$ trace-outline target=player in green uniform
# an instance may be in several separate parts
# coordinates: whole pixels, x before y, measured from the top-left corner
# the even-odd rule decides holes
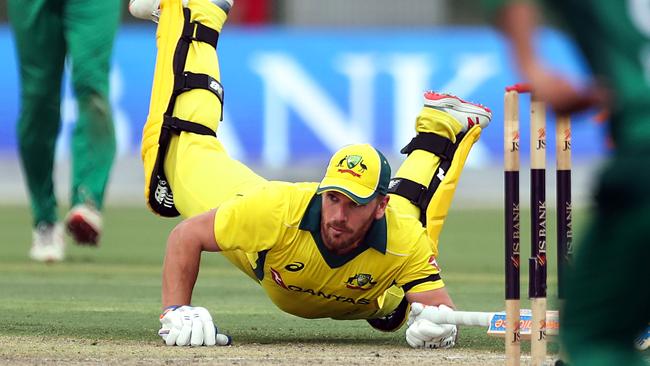
[[[501,27],[511,41],[516,59],[524,76],[531,82],[534,91],[560,113],[574,112],[593,105],[605,105],[611,112],[609,131],[615,149],[602,172],[595,194],[596,211],[592,221],[578,248],[568,280],[565,309],[562,313],[562,337],[572,365],[647,365],[641,354],[634,349],[633,340],[650,322],[650,288],[644,278],[648,277],[645,270],[650,253],[650,198],[647,193],[650,182],[650,66],[650,2],[631,0],[609,1],[548,0],[574,36],[599,83],[582,90],[575,88],[561,77],[546,70],[535,54],[532,39],[537,13],[530,3],[495,0],[490,2]]]
[[[55,144],[61,124],[61,85],[65,59],[70,59],[72,83],[78,105],[78,116],[72,137],[71,152],[73,159],[72,172],[71,209],[65,220],[65,225],[77,243],[96,245],[101,231],[101,211],[105,191],[115,151],[115,139],[109,99],[109,82],[110,60],[113,42],[120,18],[120,0],[36,0],[32,1],[8,0],[8,13],[16,43],[20,69],[21,93],[20,115],[17,128],[20,155],[31,201],[34,231],[30,257],[39,261],[58,261],[64,258],[64,245],[61,226],[58,222],[52,175],[54,162]]]
[[[231,2],[223,0],[162,1],[150,0],[135,0],[129,5],[132,14],[147,18],[159,18],[157,36],[158,54],[149,114],[143,133],[142,151],[147,182],[145,193],[150,207],[162,216],[181,215],[188,218],[177,226],[169,237],[163,270],[163,308],[160,335],[168,345],[213,345],[220,342],[209,313],[205,308],[190,305],[202,251],[219,252],[261,286],[279,309],[304,318],[367,319],[374,328],[387,331],[398,330],[406,320],[410,303],[423,303],[427,308],[410,312],[407,342],[413,347],[446,348],[455,345],[456,326],[431,322],[431,315],[436,312],[452,311],[453,303],[444,286],[436,260],[439,234],[467,155],[492,115],[488,109],[446,94],[426,93],[423,108],[416,119],[416,136],[405,149],[409,155],[391,180],[391,168],[382,154],[367,143],[347,146],[334,153],[321,183],[268,182],[228,155],[214,135],[219,123],[223,96],[215,47],[218,33],[225,22]]]

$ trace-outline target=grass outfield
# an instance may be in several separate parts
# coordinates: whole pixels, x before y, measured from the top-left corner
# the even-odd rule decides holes
[[[66,262],[49,265],[31,262],[27,257],[30,242],[29,213],[26,207],[1,207],[0,212],[0,229],[3,234],[0,264],[0,344],[12,345],[0,347],[0,363],[27,363],[45,360],[73,361],[97,359],[101,363],[112,360],[129,361],[128,354],[118,351],[134,349],[159,361],[181,356],[191,361],[213,357],[204,350],[169,350],[161,346],[157,336],[160,292],[160,275],[166,236],[177,221],[158,218],[142,208],[108,207],[105,218],[106,229],[99,249],[69,246]],[[358,355],[391,349],[391,355],[404,353],[402,359],[415,361],[423,351],[409,350],[404,338],[404,329],[394,333],[375,332],[363,321],[304,320],[281,312],[267,299],[261,289],[217,254],[205,253],[193,302],[209,309],[220,329],[233,337],[236,347],[229,347],[240,364],[258,362],[240,358],[236,350],[257,350],[273,359],[271,348],[263,345],[299,345],[295,354],[318,352],[319,357],[345,355],[347,349],[357,349]],[[450,293],[460,310],[490,311],[503,309],[503,220],[501,210],[454,210],[449,217],[441,238],[439,262]],[[491,364],[480,355],[500,355],[503,351],[503,339],[487,337],[483,328],[463,328],[455,352],[477,353],[477,364]],[[556,289],[554,243],[549,249],[549,304],[554,308]],[[530,254],[526,238],[529,217],[522,215],[522,259]],[[527,295],[527,264],[523,259],[521,296]],[[554,216],[549,216],[549,242],[555,243]],[[448,363],[454,363],[455,354],[443,353]],[[48,345],[51,349],[40,347],[34,347],[34,343]],[[580,231],[580,221],[576,221],[574,231]],[[550,352],[555,352],[557,347],[549,345]]]

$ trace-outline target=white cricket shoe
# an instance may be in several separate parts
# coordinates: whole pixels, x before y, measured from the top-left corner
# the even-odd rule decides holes
[[[424,106],[442,111],[447,113],[454,117],[462,126],[461,132],[465,132],[474,126],[478,125],[484,128],[489,124],[492,117],[490,109],[482,105],[468,102],[461,99],[453,95],[437,93],[431,91],[424,93]]]
[[[73,238],[77,244],[84,245],[97,246],[102,230],[102,218],[101,213],[91,206],[86,204],[78,204],[71,208],[65,219],[65,225],[68,232]]]
[[[157,23],[160,17],[160,0],[129,0],[129,12],[135,17],[141,19],[150,20]],[[220,7],[227,15],[233,5],[234,0],[208,0],[219,7]],[[182,5],[186,8],[189,0],[182,0]]]
[[[63,229],[60,223],[53,224],[49,223],[39,223],[33,231],[32,236],[32,246],[29,253],[29,257],[35,261],[44,262],[58,262],[64,259],[65,244],[63,236]]]

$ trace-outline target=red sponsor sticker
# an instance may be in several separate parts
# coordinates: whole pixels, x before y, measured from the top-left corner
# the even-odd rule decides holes
[[[435,256],[431,255],[428,261],[428,265],[429,264],[438,270],[438,272],[441,272],[441,270],[436,260]]]
[[[285,289],[287,289],[287,287],[284,282],[279,272],[272,268],[270,268],[272,279],[281,287]]]

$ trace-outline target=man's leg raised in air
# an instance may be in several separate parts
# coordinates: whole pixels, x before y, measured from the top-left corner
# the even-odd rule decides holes
[[[267,182],[241,163],[229,157],[216,135],[222,114],[223,90],[221,85],[216,46],[218,34],[226,20],[232,0],[189,0],[184,7],[182,0],[165,0],[161,3],[157,40],[158,51],[149,114],[143,133],[142,150],[146,181],[145,194],[151,209],[164,216],[180,215],[190,217],[216,207],[228,199]],[[245,253],[234,251],[222,253],[237,267],[255,280],[249,259]]]
[[[391,206],[404,213],[420,219],[434,243],[433,252],[437,255],[438,236],[448,212],[462,169],[471,148],[478,139],[483,128],[489,124],[491,117],[490,110],[482,106],[470,103],[450,95],[427,92],[424,96],[424,106],[417,118],[415,127],[417,135],[401,152],[409,154],[392,180],[389,188]],[[396,331],[405,321],[409,311],[409,307],[401,288],[391,287],[383,294],[381,311],[387,315],[367,320],[373,328],[383,331]]]
[[[167,150],[164,160],[164,173],[173,193],[173,201],[178,212],[186,218],[219,206],[223,201],[266,181],[241,163],[230,158],[221,144],[214,136],[217,132],[222,113],[223,89],[219,81],[220,75],[216,49],[217,36],[226,20],[231,2],[223,0],[189,0],[184,8],[181,0],[167,0],[160,4],[160,20],[157,33],[158,51],[150,111],[143,135],[143,155],[146,177],[151,176],[157,153],[155,148],[160,141],[161,128],[169,134]]]
[[[424,105],[415,122],[416,137],[401,151],[408,155],[393,178],[389,190],[391,194],[391,202],[397,209],[420,219],[434,243],[434,252],[437,256],[438,236],[446,218],[461,173],[472,145],[479,139],[482,129],[488,125],[491,119],[491,111],[484,106],[467,102],[452,95],[427,92],[424,96]]]

